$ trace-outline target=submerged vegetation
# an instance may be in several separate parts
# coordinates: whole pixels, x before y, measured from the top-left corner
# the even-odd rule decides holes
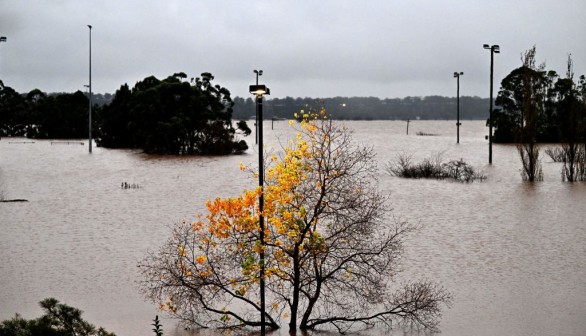
[[[81,318],[82,311],[76,308],[61,303],[57,300],[53,298],[48,298],[40,302],[40,306],[45,311],[44,315],[38,318],[30,320],[26,320],[17,313],[11,320],[6,320],[0,323],[0,336],[92,336],[115,336],[115,334],[108,332],[102,327],[98,328]]]
[[[548,154],[555,162],[563,162],[562,179],[570,182],[584,180],[581,170],[584,149],[586,145],[586,77],[581,75],[577,84],[574,80],[573,61],[568,55],[566,77],[559,77],[555,71],[546,71],[544,63],[536,64],[536,50],[535,46],[522,55],[522,65],[502,80],[496,103],[501,109],[494,111],[493,124],[496,129],[494,135],[495,142],[515,142],[522,164],[521,175],[523,180],[532,182],[544,180],[540,158],[540,143],[547,142],[562,143],[561,150],[550,150]]]
[[[415,133],[417,134],[415,135],[422,136],[437,136],[439,135],[435,133],[431,133],[420,131],[419,131]]]
[[[562,175],[562,181],[586,181],[586,152],[584,144],[578,144],[574,149],[568,144],[561,145],[563,146],[546,148],[544,152],[551,158],[553,162],[563,163],[561,175]]]
[[[470,165],[461,159],[444,162],[440,153],[429,158],[424,159],[419,163],[413,163],[412,155],[404,154],[399,154],[395,160],[388,163],[386,169],[388,173],[394,176],[406,178],[429,178],[442,180],[447,179],[465,183],[486,179],[486,176],[478,172]]]
[[[558,163],[564,162],[565,156],[563,149],[560,147],[549,147],[544,150],[545,154],[547,154],[553,161],[554,162],[560,162]]]

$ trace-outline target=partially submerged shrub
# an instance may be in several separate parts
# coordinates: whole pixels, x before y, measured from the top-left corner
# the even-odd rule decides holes
[[[553,147],[555,148],[548,148],[543,151],[555,162],[564,162],[565,155],[563,149],[558,147]]]
[[[573,182],[574,181],[586,181],[586,149],[584,144],[562,144],[561,147],[545,148],[545,152],[554,162],[563,163],[561,175],[563,181]]]
[[[584,144],[563,144],[561,150],[563,154],[562,181],[574,182],[577,181],[586,181],[586,149]]]
[[[0,323],[0,336],[26,335],[61,336],[115,336],[115,334],[108,332],[102,328],[98,328],[81,318],[82,311],[76,308],[61,303],[52,297],[39,302],[45,313],[43,316],[33,320],[27,320],[23,318],[17,313],[11,320],[6,320]]]
[[[538,181],[543,181],[543,174],[541,161],[539,158],[539,147],[534,143],[518,143],[516,146],[521,159],[522,165],[521,174],[523,181],[527,181],[531,182]]]
[[[471,182],[475,180],[483,180],[487,177],[480,173],[476,172],[472,166],[463,161],[463,159],[444,162],[442,160],[441,155],[436,155],[430,158],[426,158],[420,163],[416,164],[412,163],[412,155],[400,154],[394,162],[390,162],[387,166],[387,170],[391,175],[406,178],[423,178],[450,179],[462,182]]]
[[[430,133],[419,131],[415,133],[417,134],[415,135],[422,136],[437,136],[439,135],[434,133]]]
[[[486,176],[478,172],[476,172],[472,166],[460,159],[461,160],[453,160],[446,163],[442,164],[442,169],[444,170],[444,174],[446,174],[446,178],[451,178],[463,182],[471,182],[477,179],[482,180],[486,179]]]
[[[157,314],[154,320],[153,319],[154,323],[151,325],[155,328],[152,329],[156,336],[161,336],[163,335],[163,331],[162,326],[158,317],[158,315]]]

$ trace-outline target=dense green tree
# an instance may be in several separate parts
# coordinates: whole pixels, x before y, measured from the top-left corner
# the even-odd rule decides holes
[[[523,55],[523,67],[524,71],[521,78],[522,93],[521,102],[521,124],[519,128],[517,147],[522,163],[522,174],[523,180],[531,181],[542,180],[542,171],[539,156],[538,136],[541,123],[540,117],[544,115],[547,92],[547,81],[542,80],[548,76],[543,76],[545,65],[536,66],[535,61],[536,50],[534,46]]]
[[[105,107],[101,116],[99,145],[112,148],[141,148],[150,153],[181,154],[223,154],[240,153],[248,149],[245,141],[236,141],[236,130],[232,125],[232,101],[229,90],[219,85],[212,85],[213,76],[209,73],[205,73],[190,82],[185,81],[187,75],[183,73],[177,73],[162,80],[150,76],[138,82],[131,91],[126,84],[118,90],[111,104]],[[247,126],[239,122],[240,127]]]
[[[561,79],[555,71],[547,71],[544,65],[537,66],[529,64],[526,60],[522,66],[514,70],[502,80],[500,90],[496,99],[497,110],[493,111],[493,117],[495,129],[493,141],[504,143],[516,143],[534,141],[538,143],[553,142],[563,143],[581,141],[585,130],[583,107],[582,109],[584,99],[580,92],[581,86],[574,83],[573,74],[569,69],[566,77]],[[527,52],[524,59],[531,55],[534,59],[535,50],[534,48]],[[571,58],[569,62],[571,66]]]
[[[586,109],[583,101],[580,100],[584,98],[580,91],[581,87],[576,85],[573,80],[574,75],[573,70],[573,63],[570,55],[568,56],[566,78],[562,78],[557,81],[555,85],[555,92],[557,96],[559,110],[560,130],[560,138],[562,142],[562,151],[564,156],[562,174],[562,178],[571,182],[579,180],[586,180],[586,173],[584,165],[586,162],[586,150],[584,142],[584,138],[586,127]]]
[[[4,321],[0,325],[0,336],[65,336],[115,336],[115,334],[108,332],[101,327],[96,330],[96,327],[81,318],[82,311],[76,308],[61,303],[57,300],[53,298],[49,298],[40,302],[40,306],[44,309],[45,314],[39,318],[31,320],[23,319],[20,315],[16,314],[14,318]]]
[[[496,106],[501,108],[493,111],[495,132],[494,130],[494,142],[517,142],[522,140],[523,134],[523,130],[529,120],[531,121],[531,126],[536,126],[546,120],[539,118],[544,110],[543,105],[545,101],[543,91],[545,91],[547,76],[545,72],[523,65],[513,71],[502,80],[501,87],[496,99]]]
[[[0,81],[0,136],[22,136],[26,135],[26,129],[28,122],[27,106],[24,97],[10,87],[4,85],[2,81]]]
[[[132,97],[131,92],[127,84],[124,84],[117,90],[111,103],[105,106],[104,107],[99,116],[99,123],[101,126],[98,133],[99,139],[98,143],[105,147],[116,148],[116,147],[127,148],[132,147],[132,133],[127,130],[131,121],[129,112],[131,97]]]
[[[565,180],[572,181],[586,179],[586,160],[584,143],[586,132],[586,113],[583,75],[577,85],[574,81],[572,58],[568,55],[568,67],[565,78],[560,77],[553,71],[547,71],[544,64],[536,66],[535,59],[536,50],[534,46],[524,54],[522,66],[514,70],[503,79],[495,104],[501,108],[494,111],[495,135],[495,142],[512,142],[516,143],[523,165],[522,175],[525,180],[532,181],[541,179],[541,170],[539,160],[539,143],[550,142],[562,143],[563,160],[564,165],[562,175]]]
[[[82,138],[87,137],[88,131],[88,109],[89,101],[87,96],[79,90],[74,93],[66,93],[53,96],[48,96],[35,102],[34,111],[32,115],[32,122],[36,127],[36,133],[28,135],[31,137],[38,138],[58,138],[65,139]]]

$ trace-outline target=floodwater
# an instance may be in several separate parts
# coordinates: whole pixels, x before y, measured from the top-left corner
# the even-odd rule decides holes
[[[454,296],[453,306],[445,311],[440,327],[444,336],[527,335],[583,335],[586,331],[586,184],[561,182],[561,164],[552,162],[542,151],[544,182],[524,183],[520,175],[520,162],[514,146],[494,145],[493,165],[488,165],[488,144],[484,137],[487,131],[483,121],[462,121],[460,144],[456,144],[456,121],[412,121],[407,135],[404,121],[352,121],[345,124],[353,130],[356,142],[373,146],[379,157],[379,188],[390,195],[392,214],[423,226],[407,240],[402,278],[432,279],[442,283]],[[137,262],[150,250],[156,250],[169,236],[169,226],[203,211],[206,199],[238,195],[245,188],[253,188],[257,182],[238,169],[240,161],[254,166],[258,159],[253,136],[247,139],[251,147],[245,155],[221,157],[176,157],[144,155],[136,151],[97,148],[89,155],[86,141],[66,144],[16,138],[3,138],[0,142],[0,194],[7,199],[28,199],[27,203],[0,203],[0,320],[10,319],[17,312],[28,318],[40,317],[39,301],[50,296],[83,310],[85,319],[119,335],[135,336],[152,334],[150,325],[155,315],[161,313],[154,304],[144,301],[139,292]],[[440,154],[445,160],[462,159],[488,175],[487,181],[463,184],[446,181],[401,179],[386,174],[385,165],[401,153],[412,154],[416,160]],[[278,148],[294,134],[286,121],[265,124],[265,143],[268,148]],[[174,328],[174,320],[163,318],[165,335],[180,334]],[[140,186],[134,189],[121,189],[123,182]],[[416,135],[417,131],[435,135],[429,136]]]

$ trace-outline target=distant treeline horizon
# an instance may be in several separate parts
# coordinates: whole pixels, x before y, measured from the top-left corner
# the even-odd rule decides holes
[[[402,98],[350,97],[316,98],[306,97],[302,98],[298,97],[275,98],[265,97],[263,108],[263,115],[265,119],[277,118],[282,119],[293,119],[293,114],[308,107],[325,107],[327,112],[335,119],[346,120],[403,120],[412,119],[435,120],[455,120],[457,116],[457,97],[433,96],[409,96]],[[460,96],[460,120],[483,120],[488,118],[489,98],[483,98],[476,96]],[[255,104],[252,98],[244,98],[236,96],[234,100],[233,113],[233,119],[250,119],[255,117]],[[115,95],[108,93],[92,93],[92,101],[94,105],[102,106],[110,104]],[[46,94],[49,96],[63,94],[55,92]]]
[[[335,119],[346,120],[403,120],[412,119],[435,120],[457,120],[457,97],[431,96],[419,97],[409,96],[404,98],[388,98],[382,99],[375,97],[294,98],[290,97],[267,99],[263,100],[263,113],[264,119],[279,118],[289,119],[293,118],[293,114],[309,107],[325,107],[327,113]],[[460,119],[467,120],[482,120],[488,118],[489,98],[482,98],[475,96],[461,96],[460,101]],[[234,97],[233,115],[234,119],[250,119],[255,117],[255,101],[251,98]]]

